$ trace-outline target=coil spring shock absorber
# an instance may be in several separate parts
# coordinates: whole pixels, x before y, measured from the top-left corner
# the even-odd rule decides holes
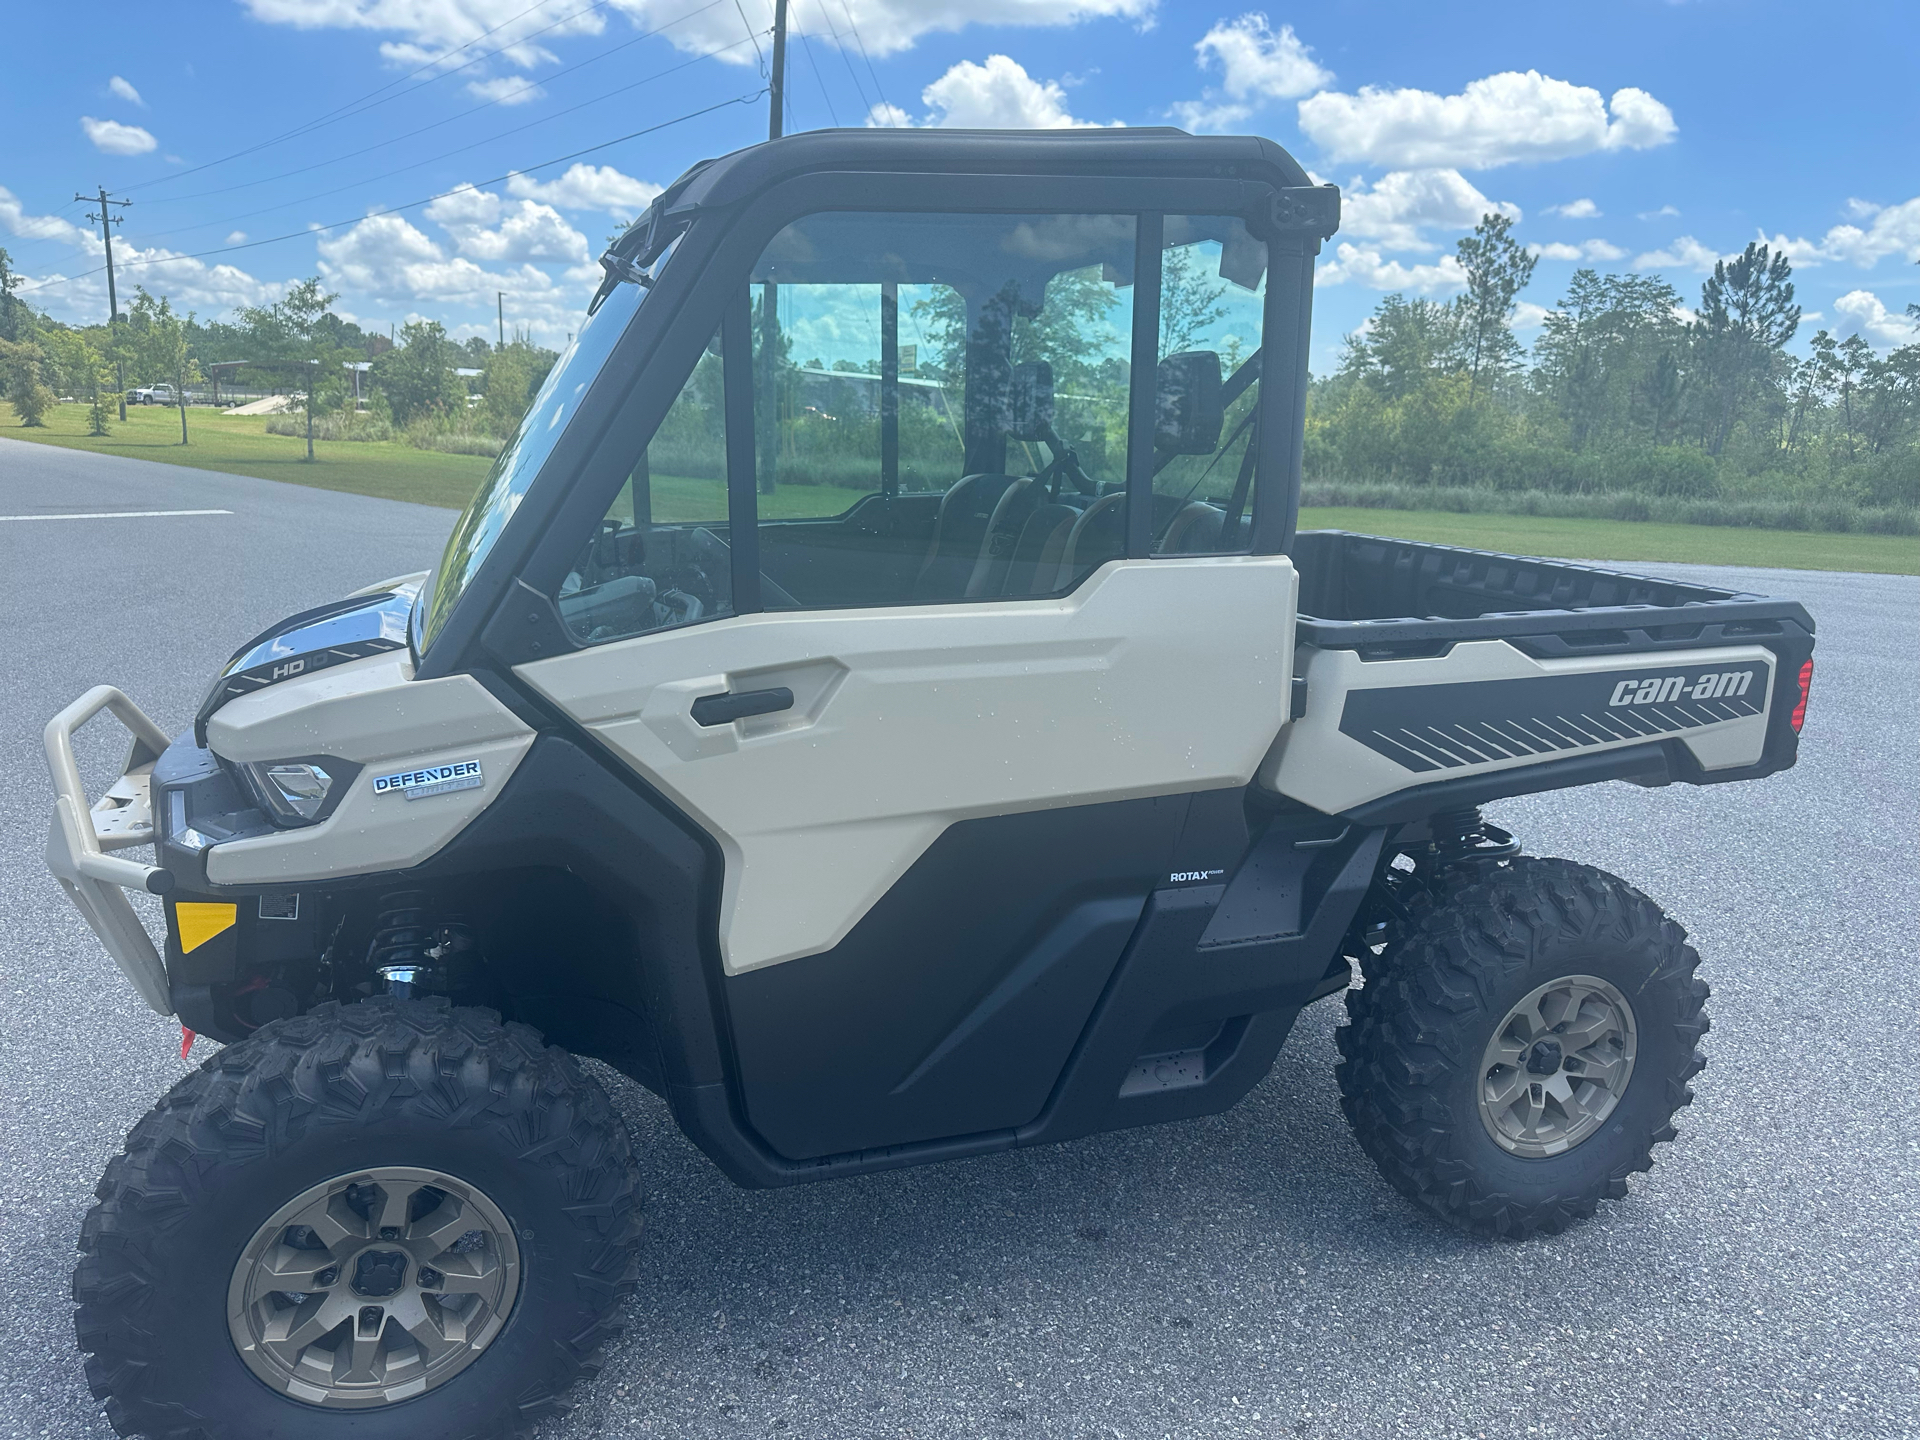
[[[430,896],[425,891],[398,891],[382,896],[369,951],[369,965],[385,984],[390,993],[401,998],[409,997],[429,974],[428,950],[432,943]]]
[[[394,996],[404,999],[431,982],[441,989],[456,986],[465,979],[463,963],[475,945],[469,928],[458,921],[442,921],[434,914],[432,895],[423,891],[398,891],[382,896],[369,951],[369,964]]]
[[[1437,865],[1444,866],[1467,860],[1497,860],[1520,853],[1521,845],[1512,834],[1484,820],[1476,806],[1434,814],[1427,822],[1431,836],[1430,851]]]

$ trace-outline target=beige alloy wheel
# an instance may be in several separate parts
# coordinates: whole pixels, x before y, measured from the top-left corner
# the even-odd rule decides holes
[[[1588,974],[1559,978],[1537,988],[1512,1007],[1485,1048],[1480,1067],[1479,1114],[1494,1142],[1518,1157],[1536,1159],[1560,1155],[1585,1142],[1601,1129],[1627,1090],[1638,1049],[1634,1013],[1624,995],[1611,983]]]
[[[487,1195],[450,1175],[414,1167],[384,1167],[338,1176],[298,1194],[259,1227],[234,1268],[228,1292],[228,1327],[241,1359],[257,1378],[293,1399],[329,1408],[371,1408],[404,1400],[431,1390],[472,1364],[501,1331],[521,1287],[521,1259],[512,1224]]]

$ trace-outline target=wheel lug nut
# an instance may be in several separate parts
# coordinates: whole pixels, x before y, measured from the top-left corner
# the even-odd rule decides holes
[[[317,1273],[314,1278],[315,1287],[322,1288],[330,1287],[337,1281],[339,1273],[337,1267],[329,1267]]]
[[[382,1227],[379,1233],[382,1240],[396,1240],[401,1236],[398,1227]]]
[[[436,1288],[440,1285],[442,1278],[439,1272],[427,1267],[422,1267],[418,1272],[417,1280],[420,1287],[428,1289]]]

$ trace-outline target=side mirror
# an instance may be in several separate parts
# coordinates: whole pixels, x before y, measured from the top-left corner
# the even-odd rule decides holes
[[[1154,450],[1162,456],[1212,454],[1219,444],[1224,415],[1221,361],[1216,351],[1176,353],[1161,360],[1157,368]]]
[[[1047,440],[1053,431],[1054,411],[1053,373],[1049,361],[1033,361],[1012,365],[1008,386],[1004,430],[1009,439],[1031,442]]]

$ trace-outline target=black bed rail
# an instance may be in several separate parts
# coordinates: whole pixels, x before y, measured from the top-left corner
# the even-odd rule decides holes
[[[1319,648],[1360,650],[1366,658],[1406,658],[1441,654],[1460,641],[1502,639],[1539,658],[1759,642],[1814,632],[1813,620],[1798,602],[1603,569],[1573,561],[1521,557],[1457,547],[1332,531],[1301,532],[1292,553],[1301,576],[1297,638]]]

